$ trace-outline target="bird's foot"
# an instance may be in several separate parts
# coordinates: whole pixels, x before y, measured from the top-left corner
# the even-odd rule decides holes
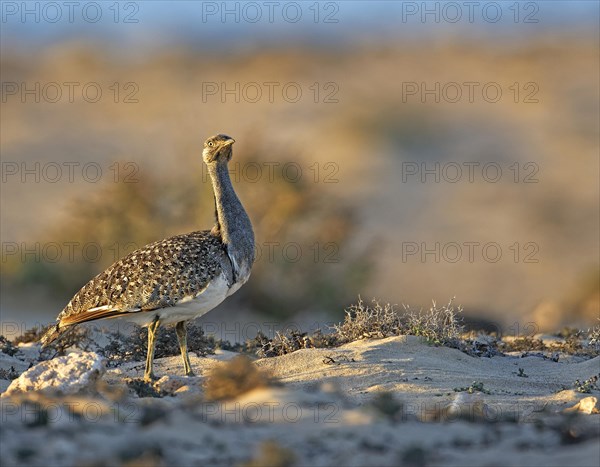
[[[151,383],[155,382],[158,378],[153,374],[155,373],[148,373],[150,374],[145,374],[143,378],[143,381],[147,383]]]
[[[194,377],[197,375],[191,370],[190,370],[185,373],[186,378],[187,377]]]

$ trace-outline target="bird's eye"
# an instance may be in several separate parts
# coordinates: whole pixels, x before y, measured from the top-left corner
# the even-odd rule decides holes
[[[212,142],[208,142],[208,146],[211,147],[215,146],[213,145],[215,144],[211,141]]]

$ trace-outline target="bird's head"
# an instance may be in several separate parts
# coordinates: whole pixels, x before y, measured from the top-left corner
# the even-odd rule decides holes
[[[211,164],[219,162],[229,162],[232,156],[232,146],[235,141],[233,138],[223,134],[218,134],[207,139],[204,144],[203,155],[203,159],[206,164]]]

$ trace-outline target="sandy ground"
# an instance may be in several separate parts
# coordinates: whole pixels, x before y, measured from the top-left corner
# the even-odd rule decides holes
[[[561,357],[558,362],[537,355],[521,358],[521,354],[489,358],[472,357],[454,349],[430,346],[415,336],[357,341],[334,349],[305,349],[279,357],[257,360],[255,364],[278,380],[279,384],[252,390],[225,402],[206,402],[203,388],[210,370],[237,355],[226,350],[205,358],[192,357],[192,365],[199,377],[184,378],[179,356],[156,360],[157,387],[170,394],[163,397],[139,397],[124,385],[125,378],[142,376],[144,363],[132,362],[107,371],[91,393],[66,396],[25,394],[2,395],[2,465],[300,465],[325,466],[329,465],[560,466],[600,466],[600,414],[563,411],[586,397],[600,397],[598,390],[585,395],[573,390],[573,381],[589,379],[600,371],[600,358]],[[0,368],[24,372],[36,347],[24,347],[13,357],[0,353]],[[456,392],[475,383],[480,390]],[[0,388],[4,393],[10,381],[2,380]]]

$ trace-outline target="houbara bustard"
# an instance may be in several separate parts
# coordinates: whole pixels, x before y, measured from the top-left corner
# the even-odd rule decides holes
[[[57,324],[49,329],[40,340],[46,345],[59,338],[71,326],[99,319],[122,318],[148,328],[148,345],[144,379],[148,381],[154,378],[153,363],[155,340],[160,324],[176,324],[176,332],[187,376],[193,376],[187,349],[185,322],[207,313],[236,291],[248,280],[255,257],[254,236],[250,220],[234,190],[229,176],[228,164],[232,156],[233,138],[220,134],[207,139],[204,145],[203,159],[208,168],[214,191],[216,210],[216,225],[209,231],[198,231],[165,239],[148,245],[129,254],[98,275],[81,288],[57,317]]]

